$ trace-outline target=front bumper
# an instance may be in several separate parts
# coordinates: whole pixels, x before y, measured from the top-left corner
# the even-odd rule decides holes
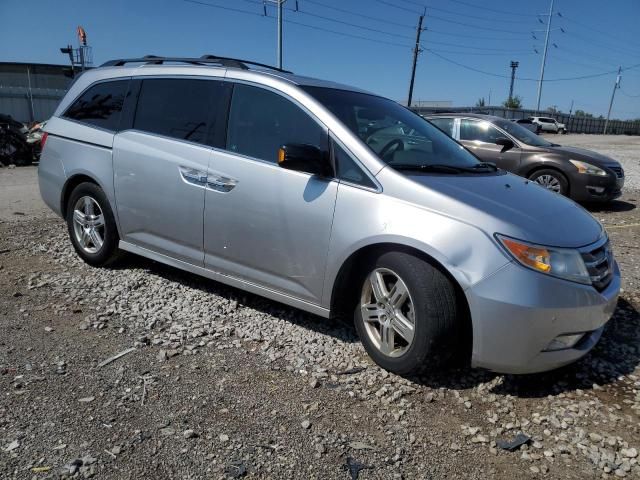
[[[593,201],[609,201],[621,196],[625,178],[619,177],[612,173],[605,177],[575,173],[570,179],[570,195],[573,200],[586,202]]]
[[[524,374],[551,370],[573,362],[585,355],[599,340],[604,326],[614,312],[620,287],[620,270],[615,262],[612,282],[600,293],[593,287],[563,280],[530,271],[519,265],[510,263],[466,291],[473,323],[473,339],[472,366],[491,370],[502,373]],[[585,332],[584,336],[574,347],[555,351],[545,351],[554,339],[560,335],[581,333]]]

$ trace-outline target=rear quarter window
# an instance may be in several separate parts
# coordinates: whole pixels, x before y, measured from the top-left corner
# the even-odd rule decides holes
[[[102,82],[95,84],[89,88],[77,98],[64,114],[63,117],[93,126],[112,131],[117,131],[119,126],[120,116],[124,102],[128,87],[129,79],[119,80]]]

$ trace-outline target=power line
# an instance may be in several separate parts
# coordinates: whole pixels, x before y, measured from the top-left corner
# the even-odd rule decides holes
[[[432,15],[428,15],[428,20],[436,20],[444,22],[468,27],[469,28],[485,30],[491,27],[481,26],[471,24],[448,19],[441,17]],[[380,3],[391,7],[409,12],[415,15],[420,15],[420,12],[416,12],[415,10],[405,8],[385,0],[375,0]],[[497,32],[528,36],[529,33],[520,31],[508,30],[501,29],[491,28],[491,30]]]
[[[288,19],[284,19],[285,23],[295,24],[301,26],[312,29],[340,35],[346,37],[360,39],[382,44],[406,48],[411,48],[411,45],[394,42],[390,41],[375,39],[350,33],[342,32],[297,21]],[[213,4],[197,0],[182,0],[185,2],[196,4],[213,8],[251,15],[266,18],[263,14],[235,8]]]
[[[628,42],[628,39],[624,39],[616,36],[608,32],[600,30],[595,27],[583,23],[573,19],[564,15],[560,15],[563,19],[581,26],[588,29],[599,33],[603,35],[608,36],[612,38],[618,42],[622,41],[624,42]],[[637,46],[640,48],[640,45]]]
[[[429,40],[430,45],[431,44],[444,46],[449,47],[454,47],[463,48],[471,50],[475,50],[488,51],[508,53],[517,54],[511,49],[507,49],[493,48],[473,46],[453,43],[434,41]]]
[[[382,30],[352,23],[317,14],[312,13],[300,10],[298,10],[297,13],[305,15],[340,24],[362,29],[376,33],[386,34],[392,36],[399,38],[412,40],[412,37]]]
[[[413,37],[383,30],[369,27],[341,20],[310,12],[305,11],[298,9],[288,8],[287,10],[309,16],[318,18],[327,21],[362,29],[373,32],[410,40],[413,40]],[[253,4],[264,6],[265,4],[258,0],[242,0],[242,1]]]
[[[489,72],[455,61],[444,56],[431,49],[427,49],[427,50],[443,60],[469,70],[490,76],[500,78],[510,78],[510,76]],[[617,73],[618,69],[594,74],[571,77],[548,79],[544,79],[543,82],[551,82],[566,81],[587,79],[600,77],[616,73]],[[534,81],[538,83],[539,79],[531,78],[515,77],[518,79],[516,80],[527,81]],[[622,71],[640,67],[640,63],[622,68]]]
[[[514,40],[513,38],[499,37],[489,37],[474,35],[468,35],[459,33],[455,33],[447,32],[439,30],[434,30],[428,27],[426,27],[427,32],[436,34],[441,35],[468,38],[486,40],[506,41],[510,42]]]
[[[525,56],[532,55],[537,55],[536,53],[529,51],[522,50],[524,51],[492,52],[475,52],[437,49],[436,51],[439,53],[444,53],[461,55],[484,56],[506,56],[521,55]],[[433,43],[432,41],[428,43]]]
[[[639,98],[640,96],[640,94],[634,95],[630,94],[626,92],[621,88],[619,88],[621,93],[626,96],[632,98]]]
[[[484,11],[490,11],[503,14],[516,16],[529,17],[537,17],[537,14],[526,14],[495,9],[489,8],[483,5],[481,6],[470,3],[460,0],[449,0],[449,1],[467,6],[474,8],[480,9]]]
[[[347,37],[370,41],[382,44],[406,48],[411,48],[411,45],[375,39],[354,34],[347,33],[329,29],[300,22],[292,20],[286,19],[285,18],[285,22],[297,25],[316,30],[322,31],[339,35]]]
[[[337,7],[323,3],[317,0],[304,0],[304,3],[308,3],[320,6],[324,8],[331,9],[340,12],[349,14],[390,25],[393,25],[413,30],[415,27],[412,25],[402,23],[394,22],[390,20],[384,18],[367,15],[357,11],[349,10],[343,8]]]
[[[382,0],[375,0],[377,1],[388,6],[411,13],[415,15],[420,15],[421,12],[415,11],[417,10],[407,8]]]

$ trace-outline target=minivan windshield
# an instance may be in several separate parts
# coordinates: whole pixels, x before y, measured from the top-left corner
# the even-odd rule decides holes
[[[399,170],[411,170],[453,174],[465,172],[482,173],[488,170],[495,170],[492,165],[479,162],[477,158],[443,132],[418,115],[391,100],[369,94],[331,88],[306,86],[304,89],[328,109],[354,133],[385,163]]]
[[[493,123],[521,142],[531,146],[546,147],[554,146],[556,145],[539,136],[517,123],[506,120],[495,120]]]

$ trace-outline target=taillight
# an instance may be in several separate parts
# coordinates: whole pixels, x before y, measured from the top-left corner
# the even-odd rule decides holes
[[[40,147],[41,151],[44,149],[45,144],[48,137],[48,133],[46,132],[44,132],[42,136],[41,141]]]

